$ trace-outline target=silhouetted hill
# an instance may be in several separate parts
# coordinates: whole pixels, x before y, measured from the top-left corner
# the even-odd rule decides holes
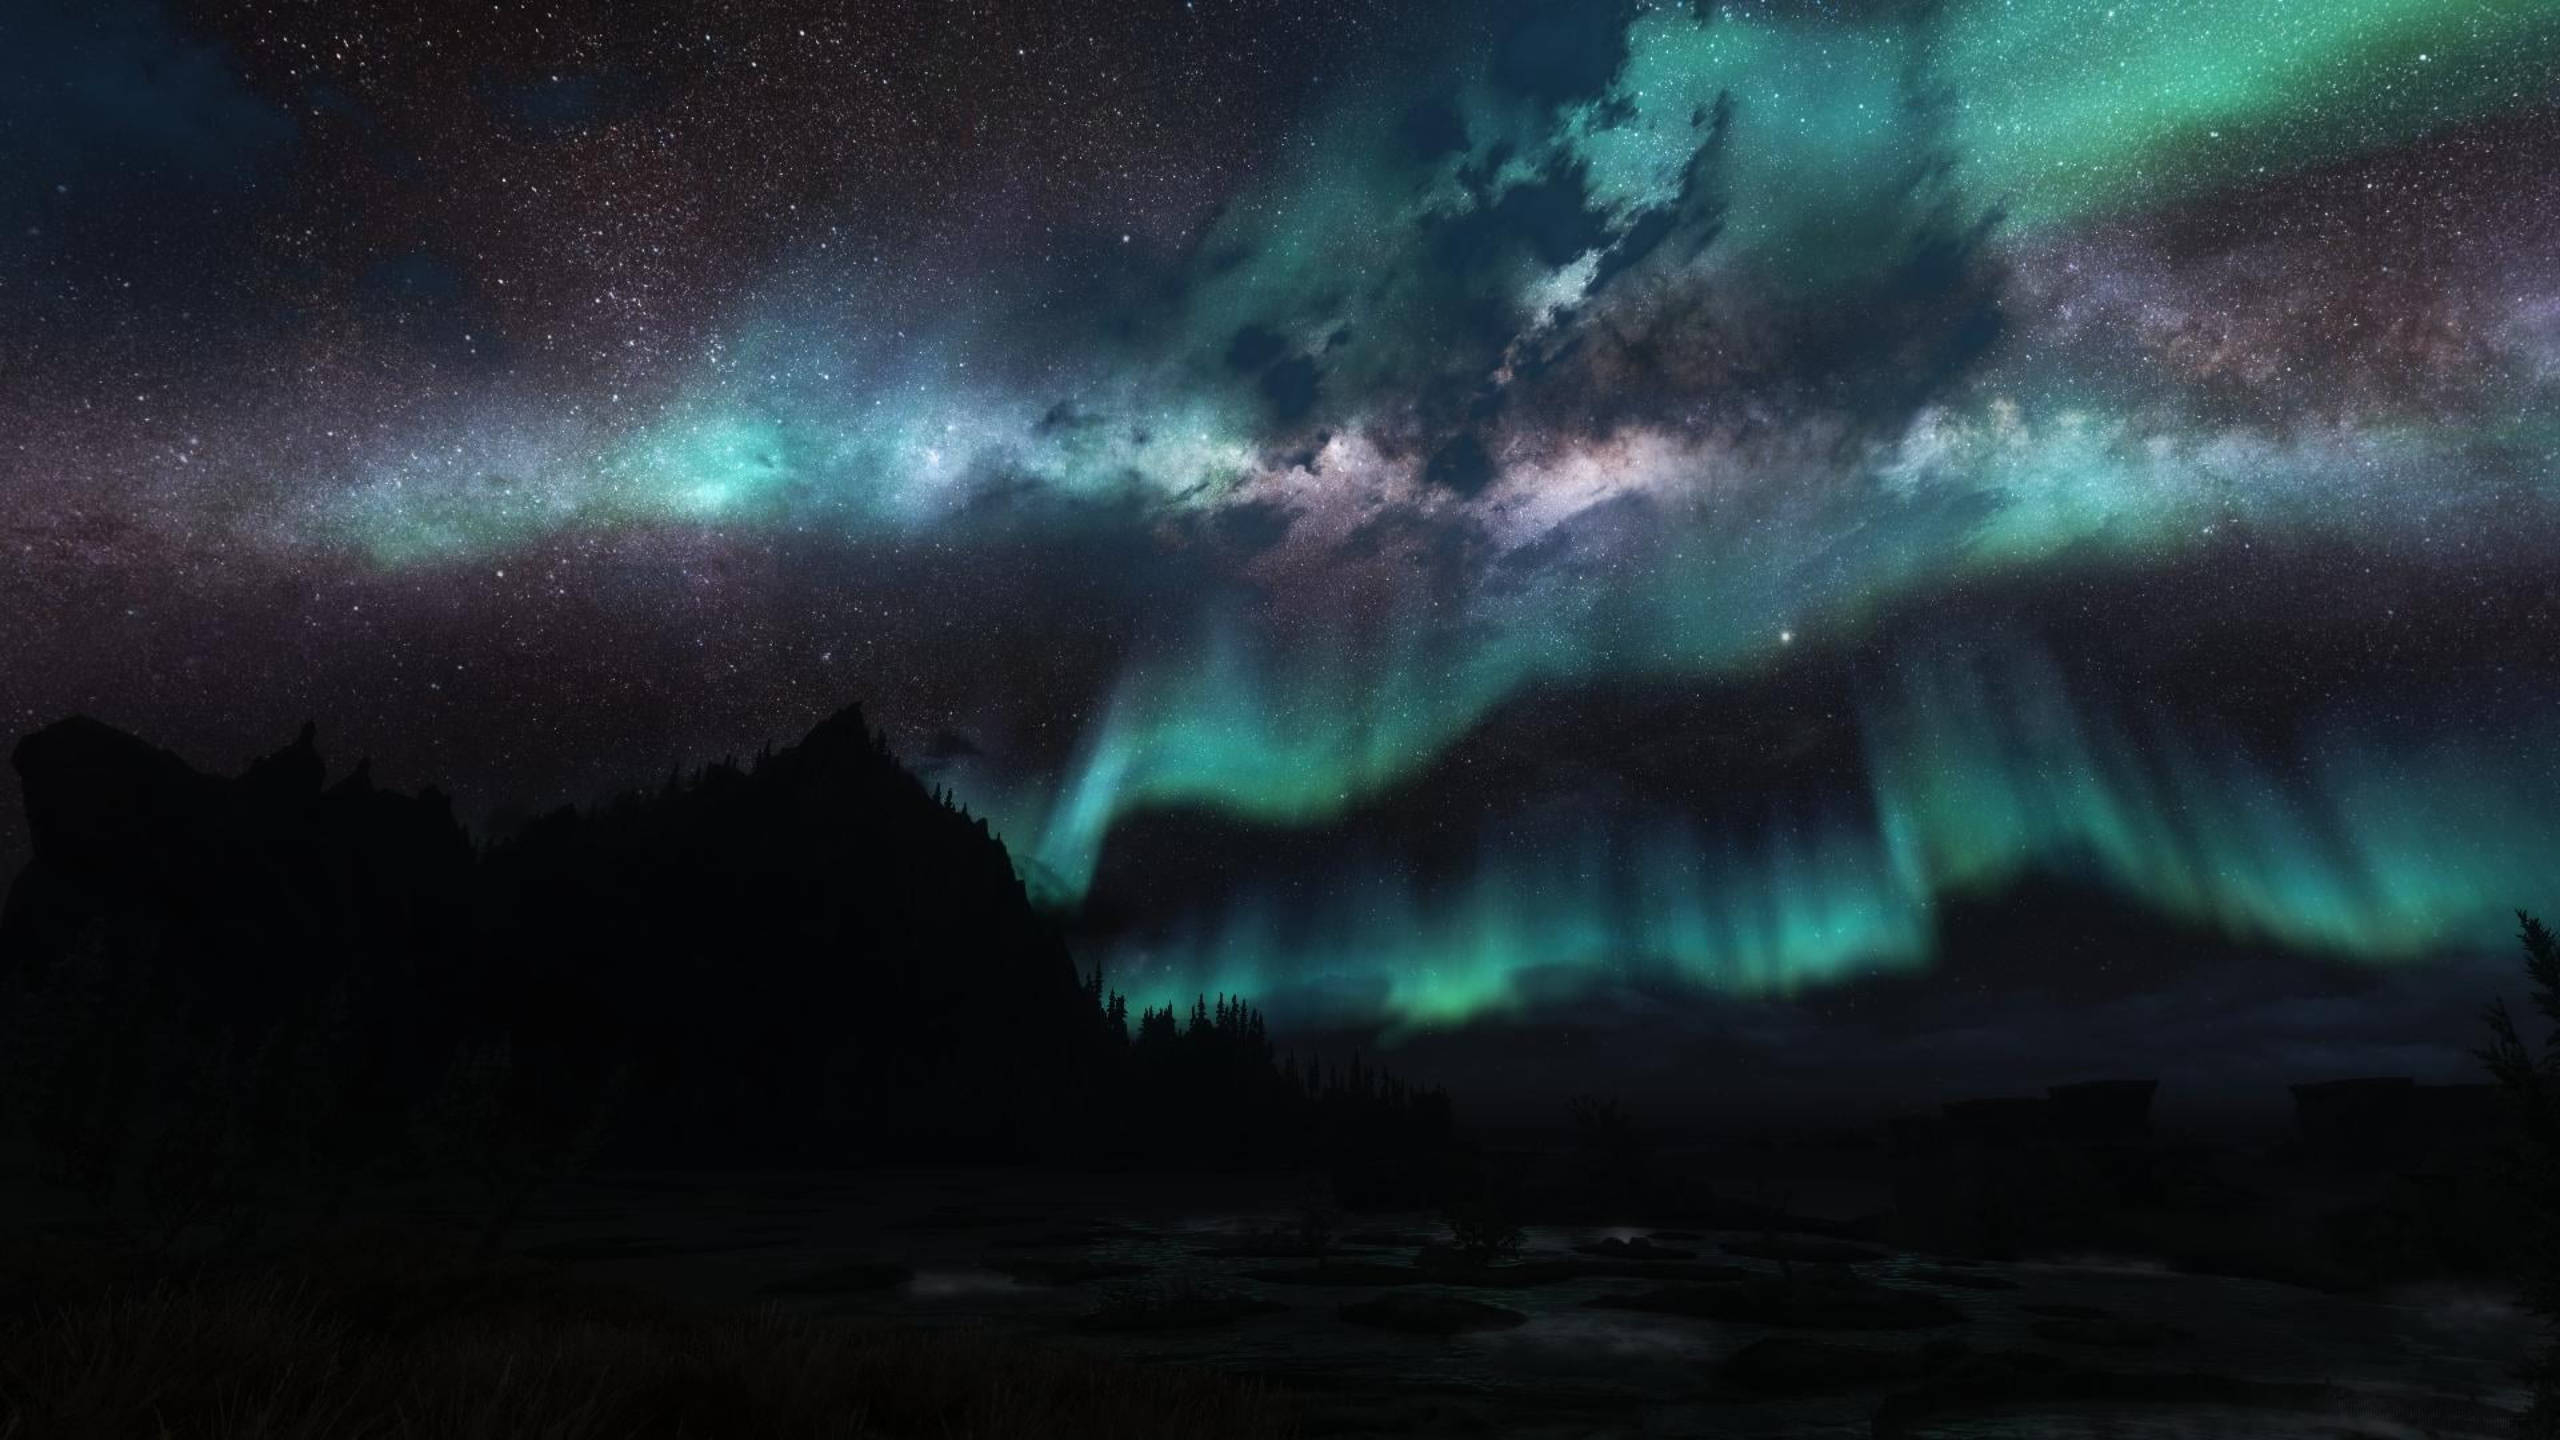
[[[143,741],[83,717],[48,726],[16,746],[35,852],[0,911],[0,1096],[101,1196],[172,1165],[209,1185],[236,1169],[294,1168],[338,1176],[391,1164],[472,1168],[521,1191],[566,1156],[655,1164],[834,1165],[887,1156],[1028,1157],[1231,1166],[1320,1163],[1363,1170],[1351,1187],[1377,1196],[1437,1184],[1452,1131],[1448,1102],[1353,1061],[1348,1071],[1282,1064],[1242,1000],[1138,1015],[1078,971],[1059,932],[1029,901],[1000,839],[905,768],[853,708],[789,747],[528,823],[504,841],[476,849],[442,794],[381,790],[364,764],[332,785],[311,730],[233,779],[207,775]]]
[[[593,1059],[630,1065],[631,1102],[653,1117],[652,1142],[674,1154],[842,1155],[848,1139],[908,1148],[1006,1149],[1050,1119],[1096,1038],[1096,1016],[1062,940],[1031,910],[1002,845],[985,825],[932,794],[849,709],[795,745],[741,768],[726,764],[586,814],[563,810],[488,852],[483,889],[496,979],[525,989],[535,1030],[573,1033],[591,1026]]]
[[[160,965],[201,984],[220,1019],[246,1021],[348,967],[391,963],[452,945],[466,931],[472,852],[445,799],[432,789],[412,798],[375,790],[364,767],[329,789],[309,726],[294,745],[258,761],[236,781],[202,775],[168,752],[91,720],[75,717],[29,736],[15,749],[35,852],[0,911],[0,960],[39,969],[82,947],[95,947],[121,962]]]
[[[388,1142],[392,1119],[444,1066],[462,1026],[460,961],[473,947],[472,850],[441,794],[402,796],[374,789],[364,767],[330,788],[310,731],[233,780],[203,775],[172,754],[92,720],[75,717],[27,737],[15,749],[34,852],[0,907],[0,984],[6,1007],[5,1097],[84,1185],[107,1191],[180,1149],[247,1163],[289,1146],[353,1160]]]
[[[988,827],[929,792],[849,708],[794,745],[743,767],[722,763],[587,812],[563,809],[480,853],[434,789],[409,797],[375,787],[364,765],[331,786],[311,732],[232,779],[203,775],[172,754],[86,718],[50,725],[16,747],[35,852],[0,912],[0,974],[35,996],[160,1017],[214,1049],[288,1045],[331,1028],[363,1039],[330,1046],[332,1102],[353,1102],[379,1130],[457,1054],[495,1056],[563,1122],[610,1099],[609,1146],[633,1159],[838,1160],[880,1150],[1010,1151],[1062,1116],[1104,1037],[1063,943],[1033,912]],[[139,1088],[156,1059],[65,1023],[56,1031],[93,1107]]]

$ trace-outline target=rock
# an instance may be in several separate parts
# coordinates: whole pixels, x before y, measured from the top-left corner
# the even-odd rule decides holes
[[[1889,1252],[1848,1241],[1801,1235],[1771,1235],[1754,1239],[1723,1242],[1719,1247],[1726,1253],[1752,1258],[1789,1263],[1846,1264],[1871,1262],[1889,1258]]]
[[[1628,1260],[1618,1261],[1587,1259],[1575,1263],[1574,1268],[1580,1278],[1638,1279],[1661,1283],[1714,1284],[1740,1282],[1762,1278],[1765,1272],[1745,1267],[1677,1260],[1647,1261]]]
[[[1576,1253],[1601,1258],[1652,1261],[1687,1261],[1695,1258],[1695,1251],[1658,1245],[1648,1238],[1622,1239],[1613,1237],[1594,1243],[1576,1247]]]
[[[1264,1283],[1291,1285],[1328,1285],[1350,1287],[1397,1286],[1429,1282],[1435,1277],[1408,1265],[1396,1265],[1350,1260],[1333,1262],[1324,1265],[1248,1271],[1245,1278]]]
[[[2020,1288],[2018,1282],[2008,1278],[1976,1269],[1947,1266],[1919,1266],[1907,1271],[1905,1278],[1917,1282],[1980,1291],[2012,1291]]]
[[[1342,1318],[1356,1324],[1406,1333],[1446,1336],[1472,1332],[1516,1328],[1528,1318],[1520,1312],[1455,1297],[1431,1295],[1393,1294],[1343,1306],[1338,1312]]]
[[[1672,1286],[1631,1295],[1601,1297],[1589,1303],[1595,1306],[1794,1328],[1832,1330],[1894,1330],[1963,1323],[1968,1317],[1949,1302],[1925,1292],[1832,1278],[1816,1280],[1763,1277],[1734,1284]]]

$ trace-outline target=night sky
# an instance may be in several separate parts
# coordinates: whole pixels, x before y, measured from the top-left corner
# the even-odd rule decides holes
[[[12,0],[0,18],[0,712],[12,732],[82,710],[229,769],[316,717],[331,758],[451,791],[480,834],[798,733],[849,700],[1011,843],[1025,877],[1134,1001],[1247,990],[1287,1025],[1358,1030],[1430,1064],[1459,1036],[1506,1036],[1507,1061],[1690,1079],[1744,1056],[1996,1083],[2214,1048],[2228,1084],[2379,1070],[2451,1078],[2519,905],[2560,911],[2560,0],[1697,0],[1693,3],[426,3]],[[2132,944],[1956,945],[1949,917],[2057,885]],[[25,850],[12,792],[0,864]]]

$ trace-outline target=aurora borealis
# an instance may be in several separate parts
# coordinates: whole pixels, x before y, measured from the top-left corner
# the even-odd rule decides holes
[[[1790,998],[1934,966],[1943,907],[2055,876],[2234,943],[2399,967],[2498,942],[2519,905],[2560,908],[2560,11],[2552,0],[1698,0],[1698,4],[1256,4],[277,7],[241,0],[44,3],[2,17],[0,588],[0,711],[20,730],[80,708],[230,764],[312,716],[395,778],[445,783],[490,827],[790,734],[850,698],[1007,838],[1026,876],[1136,1001],[1246,989],[1285,1019],[1408,1030],[1563,1012],[1594,991]]]

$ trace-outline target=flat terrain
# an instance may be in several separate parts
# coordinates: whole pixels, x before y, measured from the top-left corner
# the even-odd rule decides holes
[[[2502,1436],[2522,1401],[2526,1327],[2503,1298],[2449,1286],[2345,1297],[2274,1282],[2178,1274],[2154,1264],[2092,1256],[2072,1263],[1954,1264],[1811,1236],[1758,1232],[1649,1232],[1645,1227],[1531,1227],[1518,1260],[1486,1269],[1433,1262],[1446,1229],[1428,1215],[1349,1216],[1323,1263],[1294,1250],[1294,1190],[1277,1180],[903,1171],[838,1177],[601,1177],[553,1191],[511,1247],[593,1277],[708,1301],[768,1303],[890,1327],[966,1327],[1267,1379],[1298,1403],[1308,1434],[1348,1436],[2446,1436]]]

